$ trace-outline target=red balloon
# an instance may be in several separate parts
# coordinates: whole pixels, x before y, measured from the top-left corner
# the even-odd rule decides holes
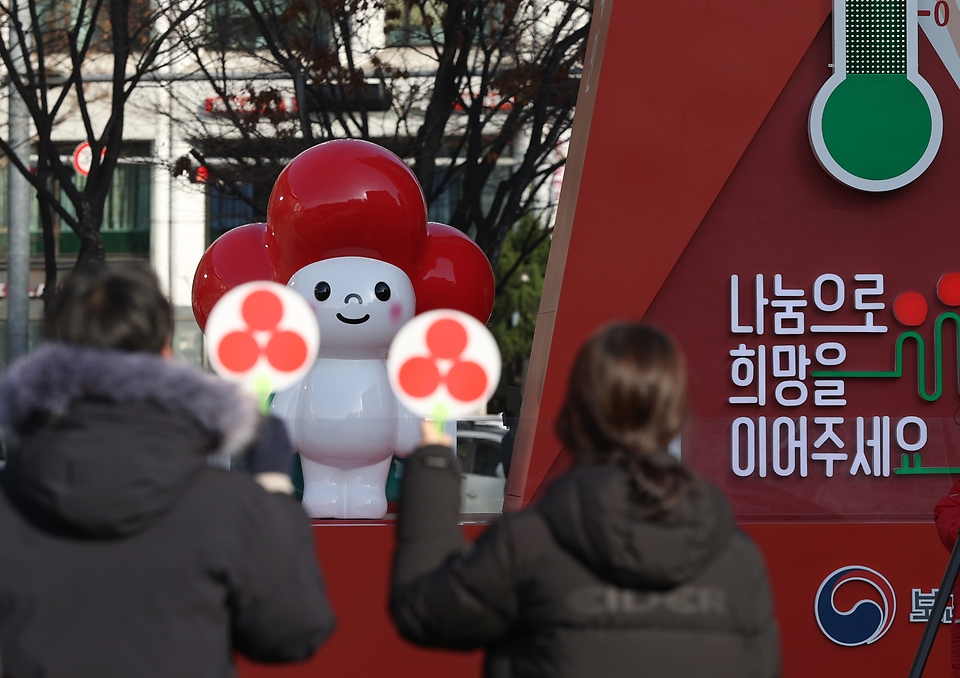
[[[264,241],[266,223],[254,223],[235,228],[225,233],[210,245],[201,259],[194,277],[192,293],[193,311],[200,328],[204,328],[211,309],[224,294],[238,285],[256,280],[276,281],[276,275],[268,258]]]
[[[417,273],[411,277],[417,299],[417,313],[444,308],[459,310],[467,313],[484,323],[488,321],[493,310],[495,290],[494,273],[486,256],[473,240],[460,231],[447,225],[431,222],[427,226],[428,235],[426,247],[421,256]]]
[[[307,265],[326,258],[345,256],[362,256],[386,261],[409,273],[414,269],[426,237],[426,204],[416,176],[399,157],[376,144],[359,140],[336,140],[315,146],[301,153],[282,171],[271,193],[268,209],[268,238],[270,258],[281,280],[285,282],[297,271]]]

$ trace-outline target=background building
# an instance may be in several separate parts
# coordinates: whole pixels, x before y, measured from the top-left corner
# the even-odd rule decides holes
[[[477,240],[497,269],[499,302],[491,326],[511,352],[503,383],[518,384],[525,370],[593,4],[574,0],[518,0],[472,3],[417,0],[381,0],[363,5],[275,0],[168,0],[150,3],[127,0],[130,37],[126,65],[128,96],[122,108],[123,135],[104,207],[100,233],[107,258],[149,258],[177,310],[176,354],[194,361],[202,361],[202,338],[190,311],[192,275],[205,248],[229,228],[264,219],[269,191],[280,169],[301,150],[331,138],[364,138],[385,146],[410,162],[427,194],[430,220],[453,224]],[[107,16],[90,17],[94,6],[84,0],[26,0],[42,24],[23,23],[35,71],[22,77],[33,100],[31,162],[36,166],[44,140],[55,147],[64,172],[50,174],[48,198],[76,217],[76,201],[66,194],[64,181],[82,189],[90,179],[71,169],[75,152],[84,143],[109,147],[107,124],[117,118],[117,34]],[[31,337],[38,338],[45,279],[42,218],[36,200],[31,202]],[[82,242],[54,210],[51,241],[58,277],[72,269]],[[5,161],[0,173],[0,229],[6,230],[6,181],[11,165]],[[64,104],[46,120],[41,90]],[[7,26],[4,46],[11,44],[14,15],[0,13]],[[71,55],[71,45],[89,47],[80,64]],[[10,93],[0,101],[0,115],[5,122]],[[14,63],[0,49],[0,58],[9,73]],[[5,317],[5,293],[0,295],[0,318]],[[1,258],[0,280],[4,280],[6,259]],[[0,150],[8,136],[0,126]]]

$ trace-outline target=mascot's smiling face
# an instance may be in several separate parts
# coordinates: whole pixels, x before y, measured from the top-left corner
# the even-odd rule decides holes
[[[362,257],[338,257],[320,261],[303,267],[292,276],[288,285],[308,301],[317,314],[321,333],[321,354],[328,348],[387,348],[400,327],[415,314],[416,300],[411,280],[400,268],[379,260]]]

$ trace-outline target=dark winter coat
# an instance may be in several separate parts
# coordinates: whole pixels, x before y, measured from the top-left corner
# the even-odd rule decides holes
[[[960,479],[951,486],[949,493],[936,504],[934,511],[935,522],[940,539],[947,550],[952,551],[956,542],[960,525]],[[960,624],[954,622],[951,626],[951,678],[960,678]],[[954,585],[953,594],[955,601],[960,601],[960,578]]]
[[[156,356],[47,345],[8,369],[0,383],[0,422],[8,442],[8,461],[0,479],[0,651],[6,678],[117,677],[225,678],[233,675],[233,650],[260,661],[300,660],[309,657],[333,629],[333,620],[316,562],[308,519],[299,505],[286,495],[270,495],[246,475],[210,465],[208,455],[223,458],[255,442],[258,420],[255,404],[230,385],[195,369]]]
[[[625,472],[615,467],[579,465],[554,484],[536,507],[496,521],[471,547],[464,547],[458,523],[459,474],[450,449],[435,446],[420,449],[406,465],[400,510],[391,609],[397,627],[406,638],[423,645],[458,649],[487,648],[485,675],[492,678],[562,677],[767,678],[779,675],[778,635],[764,563],[752,541],[735,527],[729,507],[719,490],[700,479],[667,516],[656,519],[630,499],[630,484]]]

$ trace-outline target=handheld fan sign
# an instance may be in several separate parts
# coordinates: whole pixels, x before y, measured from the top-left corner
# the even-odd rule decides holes
[[[489,399],[499,382],[501,366],[500,352],[493,336],[483,324],[468,314],[450,309],[439,309],[420,314],[406,323],[392,340],[387,359],[387,369],[392,388],[399,401],[416,415],[433,419],[440,428],[445,420],[473,413]]]
[[[257,396],[263,409],[267,408],[270,394],[294,385],[308,372],[316,359],[320,342],[319,326],[313,310],[301,296],[285,286],[272,282],[258,281],[240,285],[223,296],[211,310],[205,329],[208,355],[214,369],[222,378],[239,383]]]

